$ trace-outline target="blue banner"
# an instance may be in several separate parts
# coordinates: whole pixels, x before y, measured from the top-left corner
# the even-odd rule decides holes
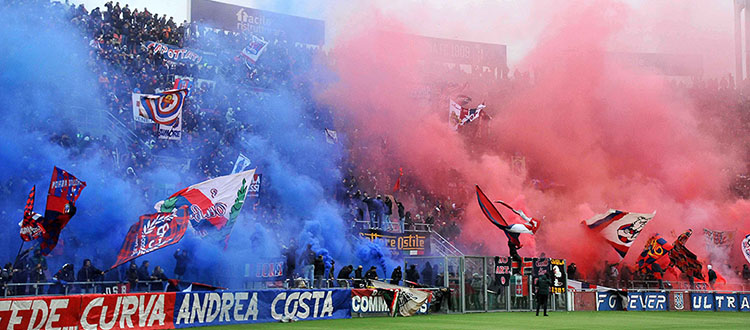
[[[714,311],[714,297],[713,293],[691,293],[691,303],[692,311]]]
[[[714,299],[716,307],[716,311],[738,311],[738,299],[736,294],[714,293]]]
[[[623,306],[621,296],[610,292],[597,292],[597,311],[610,311],[623,310]]]
[[[330,290],[278,290],[244,291],[202,292],[178,293],[175,300],[174,323],[176,328],[191,327],[209,325],[220,325],[267,322],[278,322],[282,320],[306,320],[351,318],[351,290],[338,289]]]
[[[739,311],[744,312],[750,312],[750,294],[738,294],[739,304]]]
[[[637,311],[643,310],[648,311],[664,311],[668,310],[667,301],[667,294],[664,292],[630,292],[628,295],[628,310]]]

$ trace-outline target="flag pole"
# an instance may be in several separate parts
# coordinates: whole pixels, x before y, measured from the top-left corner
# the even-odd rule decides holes
[[[25,243],[25,242],[22,238],[22,242],[20,246],[14,261],[13,266],[14,268],[18,260],[18,259],[20,255],[22,250]]]

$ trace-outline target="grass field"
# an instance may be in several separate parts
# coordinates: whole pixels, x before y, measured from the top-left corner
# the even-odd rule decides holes
[[[750,329],[750,313],[730,312],[634,312],[554,312],[548,317],[536,317],[534,312],[509,312],[458,314],[447,315],[443,314],[393,318],[383,317],[336,320],[303,321],[292,323],[266,323],[260,324],[206,327],[200,329],[355,329],[376,329],[380,330],[415,329]]]

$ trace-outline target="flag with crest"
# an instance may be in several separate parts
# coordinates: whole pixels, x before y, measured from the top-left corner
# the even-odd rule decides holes
[[[177,212],[147,214],[140,217],[138,221],[130,227],[121,248],[115,263],[111,268],[114,268],[131,260],[157,250],[176,243],[180,241],[184,235],[188,227],[188,218],[184,209],[179,216]]]
[[[219,241],[226,242],[237,218],[243,206],[256,170],[252,169],[247,171],[211,179],[185,188],[177,192],[165,200],[156,203],[155,208],[158,212],[174,212],[178,207],[187,207],[189,214],[189,220],[192,227],[200,237],[212,237]]]
[[[619,255],[623,259],[630,247],[648,222],[655,216],[655,213],[650,214],[634,213],[611,209],[606,213],[597,215],[583,222],[588,228],[599,233],[615,250]]]
[[[637,260],[638,269],[642,269],[644,268],[649,269],[652,264],[665,255],[666,255],[672,250],[673,246],[669,243],[658,233],[656,233],[648,240],[642,252]]]
[[[40,214],[33,212],[35,197],[35,186],[33,186],[28,196],[26,204],[24,209],[23,218],[20,229],[20,236],[25,241],[30,241],[38,238],[42,236],[44,232],[44,228],[42,226],[42,218]]]
[[[41,239],[40,247],[43,255],[48,255],[56,246],[61,232],[76,212],[76,208],[75,204],[82,191],[86,186],[86,182],[80,180],[70,173],[64,170],[54,167],[48,192],[45,213],[42,221],[42,225],[44,232]]]

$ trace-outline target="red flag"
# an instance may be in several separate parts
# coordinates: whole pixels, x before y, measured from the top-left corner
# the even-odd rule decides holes
[[[175,213],[157,213],[144,215],[140,217],[138,222],[132,225],[127,234],[117,258],[116,263],[110,268],[114,268],[131,260],[154,251],[176,243],[180,241],[184,235],[187,229],[189,221],[185,207],[183,209],[183,215],[179,216]]]
[[[399,168],[399,177],[398,177],[396,182],[393,188],[393,192],[395,193],[396,192],[400,189],[400,182],[401,178],[403,175],[403,168]]]
[[[76,213],[75,204],[82,191],[86,186],[86,182],[80,180],[70,173],[64,170],[54,167],[47,196],[46,210],[42,221],[42,225],[44,232],[40,246],[43,255],[47,255],[55,248],[60,234],[62,230]]]
[[[30,192],[24,210],[22,224],[20,230],[20,236],[25,241],[30,241],[38,238],[45,233],[42,223],[43,218],[38,214],[33,212],[35,197],[35,185]]]

